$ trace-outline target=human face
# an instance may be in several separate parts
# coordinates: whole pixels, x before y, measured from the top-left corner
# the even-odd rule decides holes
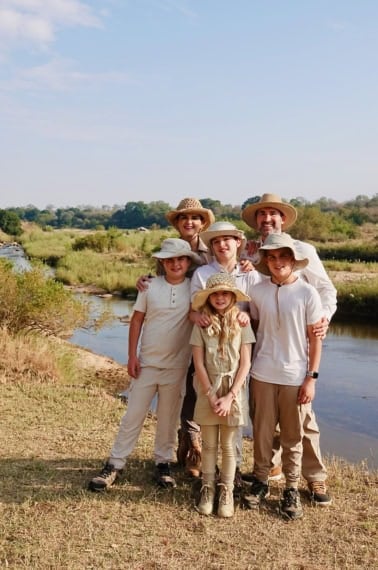
[[[279,283],[287,279],[292,272],[293,268],[295,262],[294,257],[290,248],[278,248],[278,249],[266,251],[265,255],[265,259],[269,270],[272,275]]]
[[[176,226],[181,238],[189,242],[193,240],[200,232],[203,228],[204,222],[203,218],[198,214],[190,214],[182,213],[177,216],[176,221]]]
[[[231,261],[237,261],[237,250],[241,243],[240,239],[233,236],[224,235],[214,238],[211,242],[211,247],[213,251],[214,255],[216,259],[219,263]]]
[[[209,295],[209,303],[218,313],[223,314],[230,306],[233,301],[234,295],[231,291],[217,291]]]
[[[281,233],[283,224],[285,220],[285,216],[277,209],[269,207],[270,208],[262,208],[257,210],[256,215],[256,222],[257,228],[263,238],[267,237],[270,233]]]
[[[165,259],[161,259],[162,264],[165,272],[165,276],[167,281],[172,284],[179,283],[185,280],[186,274],[190,267],[191,263],[191,259],[187,256],[181,256]]]

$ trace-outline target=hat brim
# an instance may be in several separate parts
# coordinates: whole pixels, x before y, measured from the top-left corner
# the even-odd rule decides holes
[[[247,241],[245,237],[243,237],[243,232],[240,230],[226,230],[201,232],[201,239],[210,250],[211,248],[211,241],[217,237],[226,236],[231,236],[241,240],[241,244],[238,248],[238,254],[245,249]]]
[[[285,231],[292,226],[295,222],[297,218],[297,212],[295,208],[289,204],[278,202],[274,202],[269,201],[265,202],[258,202],[253,204],[249,204],[247,207],[242,210],[241,216],[248,226],[252,227],[253,229],[258,230],[256,216],[257,211],[264,208],[273,208],[280,211],[285,217],[284,223],[284,229]]]
[[[264,254],[260,253],[260,261],[255,265],[255,269],[261,273],[268,276],[272,275],[268,267]],[[295,253],[292,248],[286,246],[282,247],[287,247],[292,251],[294,258],[294,262],[293,271],[297,271],[302,269],[307,266],[309,262],[308,258],[298,259],[295,258]],[[258,251],[265,251],[277,249],[281,249],[276,246],[265,246]]]
[[[199,255],[192,251],[184,250],[179,250],[175,252],[161,251],[153,253],[151,256],[157,259],[171,259],[177,257],[184,257],[184,256],[189,258],[195,263],[198,265],[202,264],[201,263],[201,259]]]
[[[208,209],[204,208],[187,208],[179,210],[173,210],[166,213],[165,216],[168,222],[174,227],[178,230],[177,223],[177,219],[180,214],[185,214],[200,215],[203,219],[203,226],[201,230],[201,233],[211,225],[215,222],[215,217],[212,211]]]
[[[241,291],[237,288],[232,288],[228,286],[220,284],[214,287],[208,289],[204,289],[197,292],[194,297],[192,302],[192,306],[193,310],[197,311],[201,309],[205,305],[207,300],[210,295],[216,292],[221,291],[228,291],[234,293],[236,298],[236,302],[250,301],[250,297]]]

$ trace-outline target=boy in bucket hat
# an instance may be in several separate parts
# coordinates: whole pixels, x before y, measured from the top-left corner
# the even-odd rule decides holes
[[[163,241],[160,251],[153,254],[161,265],[165,275],[156,277],[150,284],[147,290],[138,294],[130,324],[128,356],[128,372],[133,379],[129,391],[127,410],[121,421],[120,427],[108,459],[99,475],[93,478],[89,484],[89,490],[97,492],[105,491],[114,483],[125,466],[126,460],[134,448],[154,396],[158,395],[156,432],[155,439],[155,479],[158,485],[164,487],[174,487],[175,483],[170,471],[170,462],[173,460],[177,426],[185,387],[185,380],[189,363],[191,350],[189,343],[192,326],[188,319],[188,313],[190,305],[190,281],[186,275],[192,263],[198,263],[198,256],[191,249],[186,241],[174,237]],[[138,354],[138,343],[140,338],[140,349]]]
[[[259,232],[260,240],[248,242],[245,252],[246,257],[256,263],[259,258],[258,248],[262,246],[269,235],[278,234],[289,229],[295,222],[297,218],[297,211],[292,205],[284,202],[280,196],[266,193],[258,201],[245,207],[242,212],[242,219],[251,227]],[[336,310],[337,304],[337,295],[335,287],[327,274],[315,248],[311,245],[299,240],[294,240],[295,249],[301,256],[308,259],[308,264],[297,272],[301,278],[315,287],[320,296],[323,309],[322,319],[314,327],[314,333],[321,338],[325,337],[331,319]],[[327,472],[319,452],[319,429],[311,409],[309,409],[304,426],[304,448],[302,466],[302,475],[307,480],[311,497],[315,504],[325,506],[331,503],[325,484]],[[271,476],[271,480],[281,478],[281,458],[279,438],[277,435],[274,442]]]
[[[286,484],[280,504],[280,512],[285,518],[296,519],[303,516],[298,487],[301,472],[302,446],[305,419],[315,395],[315,384],[320,364],[322,340],[314,334],[313,325],[321,319],[323,310],[320,297],[316,289],[298,277],[296,271],[303,269],[308,265],[308,260],[297,251],[293,240],[287,233],[270,233],[259,250],[261,260],[257,267],[264,275],[269,275],[270,279],[255,287],[250,305],[251,316],[257,338],[251,372],[252,380],[251,385],[253,404],[254,456],[254,474],[250,490],[244,498],[245,505],[249,508],[258,508],[262,500],[269,496],[268,480],[271,463],[273,441],[276,425],[280,423],[283,467]]]

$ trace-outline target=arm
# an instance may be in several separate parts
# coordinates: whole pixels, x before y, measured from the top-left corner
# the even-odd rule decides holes
[[[191,308],[189,312],[188,319],[189,317],[190,322],[202,328],[204,328],[210,325],[211,321],[208,316],[204,314],[199,311],[196,311]]]
[[[140,336],[145,316],[145,313],[138,311],[134,311],[130,323],[129,331],[128,354],[128,372],[130,376],[136,379],[140,373],[140,364],[139,360],[137,356],[137,351],[138,343]]]
[[[308,363],[307,369],[310,371],[318,371],[320,365],[322,346],[322,340],[314,332],[314,325],[307,325],[307,332],[309,344]],[[315,396],[315,385],[316,379],[306,376],[298,392],[298,404],[306,404],[312,402]]]
[[[220,416],[225,416],[229,415],[233,401],[236,397],[247,377],[251,364],[252,344],[241,344],[239,367],[234,379],[233,385],[228,393],[224,396],[215,400],[213,408],[216,414]]]
[[[148,275],[144,275],[139,277],[136,283],[136,287],[139,293],[147,290],[148,289],[148,285],[153,277],[154,277],[150,272]]]

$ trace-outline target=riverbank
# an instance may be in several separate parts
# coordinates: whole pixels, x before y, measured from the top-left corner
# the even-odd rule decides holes
[[[97,569],[170,570],[233,568],[237,570],[286,569],[338,569],[373,568],[377,566],[376,539],[377,473],[367,472],[364,464],[355,466],[334,458],[328,458],[329,482],[334,504],[327,510],[311,507],[302,481],[301,490],[305,517],[299,522],[286,523],[277,514],[277,503],[283,483],[272,483],[272,496],[259,514],[237,508],[233,520],[201,517],[195,510],[191,483],[177,472],[178,488],[172,492],[157,490],[151,480],[153,469],[152,455],[155,421],[153,416],[148,417],[138,445],[129,462],[123,479],[105,495],[93,495],[86,490],[87,481],[97,472],[111,445],[125,406],[115,395],[127,380],[125,368],[108,358],[71,347],[66,343],[48,344],[47,352],[18,345],[10,367],[11,352],[0,356],[1,380],[0,384],[1,420],[0,476],[2,481],[0,492],[0,559],[2,568],[43,570],[53,568]],[[52,370],[53,354],[65,350],[64,363],[72,358],[69,374]],[[250,471],[252,459],[251,441],[246,439],[243,470]],[[45,362],[46,374],[41,373],[41,362]]]

